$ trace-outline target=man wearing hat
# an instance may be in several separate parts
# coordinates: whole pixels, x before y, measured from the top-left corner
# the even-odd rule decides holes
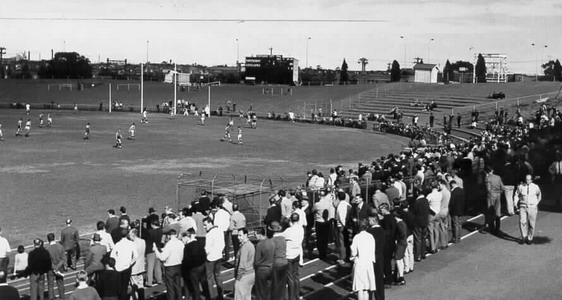
[[[25,275],[29,276],[30,284],[30,300],[36,300],[38,296],[40,300],[44,300],[44,292],[45,274],[52,269],[52,263],[49,252],[43,247],[44,243],[41,239],[35,239],[33,242],[34,246],[34,250],[29,253],[28,260],[28,265],[25,271]]]
[[[64,248],[66,253],[66,260],[67,266],[74,270],[76,270],[77,253],[79,245],[79,234],[76,228],[72,226],[72,220],[67,218],[66,222],[66,226],[61,232],[61,237],[60,241]]]
[[[101,261],[103,257],[107,252],[108,250],[106,246],[100,244],[101,240],[101,236],[97,233],[94,233],[92,240],[94,244],[91,246],[89,251],[85,258],[85,264],[84,262],[85,270],[90,277],[94,272],[104,270],[104,266]]]

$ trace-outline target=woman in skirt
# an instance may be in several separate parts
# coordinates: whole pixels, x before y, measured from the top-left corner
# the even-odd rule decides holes
[[[367,220],[361,220],[359,223],[359,232],[353,239],[351,247],[351,260],[354,261],[353,272],[353,283],[352,287],[353,291],[358,293],[358,300],[368,300],[370,292],[376,291],[374,270],[375,256],[375,241],[372,235],[366,231],[369,225]]]

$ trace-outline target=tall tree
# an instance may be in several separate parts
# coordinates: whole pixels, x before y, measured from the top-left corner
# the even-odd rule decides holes
[[[401,71],[399,63],[395,60],[394,59],[390,72],[391,82],[397,82],[401,80]]]
[[[83,56],[75,52],[58,52],[50,62],[47,68],[44,76],[48,78],[70,78],[74,79],[87,78],[92,78],[92,67],[89,60]]]
[[[555,81],[562,81],[562,66],[559,60],[557,59],[554,66],[554,77]]]
[[[454,71],[451,65],[449,60],[447,59],[446,63],[443,70],[443,77],[444,83],[450,83],[448,82],[454,80]]]
[[[541,65],[542,69],[543,68],[544,75],[544,80],[549,81],[553,81],[556,77],[556,62],[553,60],[551,60],[546,63]]]
[[[345,58],[344,58],[340,72],[340,84],[345,84],[349,82],[348,67]]]
[[[479,53],[477,60],[477,62],[475,68],[475,73],[476,79],[478,83],[485,83],[486,81],[486,67],[484,57],[480,54]]]

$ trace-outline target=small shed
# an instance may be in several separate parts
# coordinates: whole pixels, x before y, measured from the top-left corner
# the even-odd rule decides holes
[[[436,64],[429,64],[417,63],[413,68],[415,73],[415,77],[414,81],[417,83],[437,83],[438,76],[439,70]]]

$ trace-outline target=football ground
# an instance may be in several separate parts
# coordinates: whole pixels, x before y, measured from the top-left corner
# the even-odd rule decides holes
[[[81,234],[93,232],[96,220],[106,220],[106,209],[127,206],[129,215],[136,219],[145,215],[151,205],[161,212],[165,206],[175,207],[176,201],[176,178],[181,172],[196,177],[200,173],[272,178],[285,177],[298,185],[304,182],[306,171],[315,168],[325,173],[333,166],[340,164],[347,168],[356,168],[358,162],[369,162],[380,156],[398,152],[408,140],[402,137],[346,128],[277,121],[258,120],[257,129],[243,128],[243,146],[220,141],[229,117],[210,117],[202,127],[198,118],[149,113],[149,124],[140,124],[140,113],[108,112],[52,112],[54,124],[51,128],[38,128],[38,114],[51,111],[32,109],[30,117],[33,124],[30,137],[15,137],[15,125],[19,118],[28,119],[24,110],[0,109],[0,115],[5,141],[0,143],[0,227],[13,248],[20,244],[29,245],[32,239],[38,237],[45,239],[47,233],[54,232],[58,237],[66,218],[71,218]],[[536,245],[519,246],[518,215],[503,219],[502,229],[506,234],[503,238],[480,234],[475,230],[485,222],[483,216],[467,216],[461,244],[454,245],[416,264],[415,271],[406,277],[407,285],[386,290],[387,299],[560,299],[562,256],[559,250],[562,246],[562,221],[558,212],[540,211],[538,219]],[[301,272],[301,295],[306,299],[352,299],[350,265],[338,266],[316,259],[306,260]],[[232,290],[232,263],[223,264],[222,280],[227,292]],[[22,296],[29,293],[28,279],[22,279],[9,283],[18,287]],[[115,149],[115,133],[119,127],[123,133],[123,149]],[[75,271],[65,274],[68,295],[73,289]],[[132,122],[136,123],[136,140],[127,140],[127,131]],[[91,139],[83,140],[85,126],[88,121],[91,125]],[[161,295],[161,286],[147,291],[147,295]],[[234,117],[235,127],[245,125],[245,121]]]
[[[192,174],[195,180],[199,173],[244,176],[255,178],[303,178],[295,183],[294,187],[304,183],[306,171],[315,168],[324,173],[339,164],[350,168],[356,167],[358,162],[369,162],[380,156],[395,153],[407,142],[406,138],[345,128],[278,121],[258,120],[257,129],[245,128],[245,120],[234,118],[235,129],[240,125],[243,129],[243,145],[220,141],[224,134],[224,128],[228,121],[228,117],[210,117],[202,127],[199,118],[178,116],[172,118],[164,114],[148,114],[149,124],[140,124],[140,114],[126,113],[81,112],[63,111],[58,115],[53,111],[53,126],[49,128],[38,128],[38,111],[31,111],[32,127],[30,137],[15,137],[15,126],[18,118],[27,118],[24,110],[2,110],[0,114],[4,131],[4,141],[0,143],[1,211],[2,229],[12,245],[28,245],[34,237],[45,237],[48,232],[59,232],[66,218],[71,218],[81,232],[94,232],[96,220],[106,220],[106,210],[126,206],[131,217],[141,218],[151,205],[161,212],[165,206],[176,207],[176,178],[181,173]],[[119,127],[123,133],[123,149],[115,149],[115,134]],[[135,121],[136,127],[135,140],[127,140],[128,128]],[[83,140],[85,125],[91,123],[91,136],[89,140]],[[236,140],[237,130],[232,131],[232,138]]]

